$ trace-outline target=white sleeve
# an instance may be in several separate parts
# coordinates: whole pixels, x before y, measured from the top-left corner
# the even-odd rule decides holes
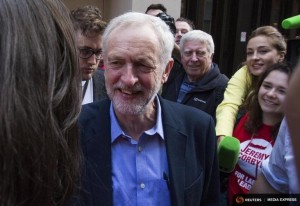
[[[286,143],[286,139],[288,135],[287,127],[285,119],[284,119],[281,124],[275,144],[271,153],[270,158],[264,161],[262,167],[262,172],[269,183],[273,188],[280,192],[285,193],[289,193],[289,178],[287,173],[286,164],[286,153],[287,147],[292,147],[291,143],[288,145],[284,144]]]

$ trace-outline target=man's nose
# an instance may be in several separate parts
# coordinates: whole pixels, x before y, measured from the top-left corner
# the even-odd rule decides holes
[[[92,65],[96,65],[98,60],[96,59],[96,55],[94,54],[88,58],[88,64]]]
[[[133,86],[138,80],[138,78],[135,70],[132,64],[127,64],[124,69],[122,75],[122,77],[121,78],[124,83],[129,86]]]

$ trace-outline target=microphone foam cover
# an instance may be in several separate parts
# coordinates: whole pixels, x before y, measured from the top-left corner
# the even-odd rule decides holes
[[[284,29],[295,29],[300,28],[300,15],[296,15],[298,16],[295,16],[288,18],[284,20],[283,20],[281,24]]]
[[[225,136],[223,140],[219,143],[217,151],[219,160],[219,167],[220,171],[227,173],[229,173],[233,171],[238,160],[240,149],[240,141],[234,137],[230,136]]]

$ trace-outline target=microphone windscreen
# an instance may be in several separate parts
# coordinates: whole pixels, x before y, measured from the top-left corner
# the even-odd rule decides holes
[[[298,16],[294,16],[286,19],[282,21],[282,24],[281,24],[284,29],[295,29],[300,28],[300,15],[296,15]]]
[[[221,142],[219,143],[217,153],[218,151],[219,167],[220,171],[227,173],[229,173],[233,171],[238,160],[240,149],[240,141],[234,137],[229,136],[225,136]]]

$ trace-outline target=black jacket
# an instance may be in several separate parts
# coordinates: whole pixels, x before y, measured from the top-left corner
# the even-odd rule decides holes
[[[212,116],[215,121],[216,119],[216,109],[223,99],[225,90],[227,85],[228,79],[225,75],[220,73],[219,69],[217,64],[213,63],[208,73],[198,82],[197,87],[188,92],[181,103],[187,105],[200,109],[206,112]],[[162,92],[161,96],[166,99],[176,102],[179,94],[180,88],[186,74],[184,68],[176,69],[176,76],[172,75],[172,78],[167,81],[163,86]]]
[[[165,100],[160,98],[162,113],[163,126],[169,170],[169,186],[171,202],[171,206],[213,206],[218,205],[220,188],[219,187],[219,174],[216,150],[216,146],[215,127],[212,118],[208,115],[201,111]],[[101,206],[113,206],[113,200],[112,164],[111,149],[111,130],[109,109],[111,103],[108,99],[102,101],[84,105],[80,116],[79,125],[81,133],[81,146],[84,157],[84,166],[82,174],[82,184],[78,196],[73,199],[72,205]]]

